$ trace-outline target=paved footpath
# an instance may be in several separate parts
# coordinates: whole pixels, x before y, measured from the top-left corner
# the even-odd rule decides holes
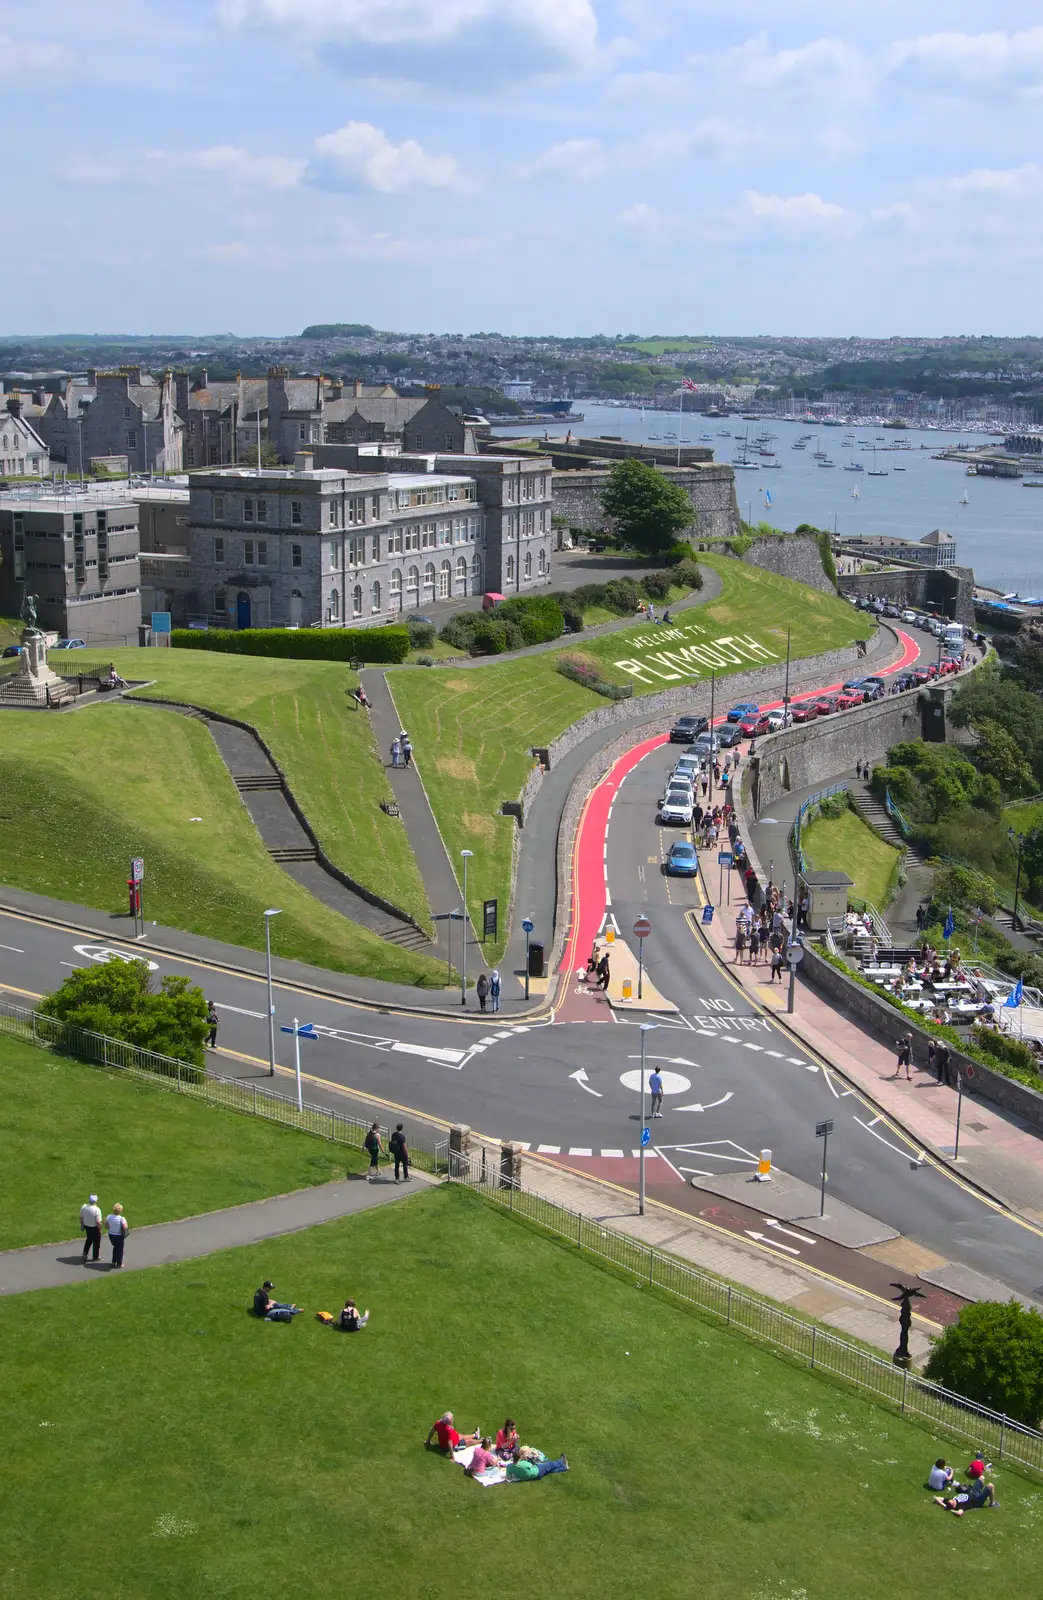
[[[137,1270],[182,1261],[292,1233],[395,1201],[437,1182],[426,1174],[413,1172],[409,1182],[397,1183],[383,1171],[379,1179],[371,1181],[361,1174],[338,1182],[176,1221],[133,1229],[128,1236],[123,1270]],[[112,1271],[107,1243],[103,1238],[101,1261],[83,1266],[81,1238],[0,1253],[0,1296],[106,1278]]]

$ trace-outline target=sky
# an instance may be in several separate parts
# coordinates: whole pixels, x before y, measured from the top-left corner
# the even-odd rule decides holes
[[[293,334],[312,321],[347,321],[406,331],[539,333],[1012,334],[1039,332],[1043,215],[1043,31],[1038,4],[877,0],[872,6],[796,0],[176,0],[53,0],[39,8],[0,0],[0,86],[8,131],[0,221],[0,333]]]

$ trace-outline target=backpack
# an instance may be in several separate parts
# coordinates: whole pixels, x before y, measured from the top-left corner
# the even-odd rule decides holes
[[[316,1315],[316,1320],[325,1325],[332,1325],[334,1321],[333,1315],[327,1312],[319,1311]]]
[[[371,1153],[379,1148],[379,1143],[377,1135],[371,1129],[367,1134],[364,1141],[364,1148]]]

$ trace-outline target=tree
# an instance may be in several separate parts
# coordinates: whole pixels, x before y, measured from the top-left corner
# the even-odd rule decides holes
[[[261,467],[277,467],[281,464],[278,452],[269,439],[263,437],[260,447]],[[258,448],[256,442],[243,449],[240,456],[240,465],[257,468],[258,462]]]
[[[1015,738],[997,722],[987,718],[983,718],[974,724],[979,741],[975,754],[975,759],[981,773],[994,777],[1007,796],[1015,796],[1033,788],[1033,774]]]
[[[963,1307],[956,1323],[947,1327],[932,1349],[925,1368],[926,1376],[959,1394],[1023,1424],[1037,1428],[1043,1415],[1043,1317],[1034,1309],[1027,1311],[1013,1298],[1007,1303],[982,1301]]]
[[[680,532],[695,522],[696,512],[685,491],[652,466],[636,460],[623,460],[612,465],[608,482],[600,497],[602,509],[614,522],[617,534],[635,549],[652,555],[666,553]]]
[[[57,991],[40,1002],[42,1013],[66,1023],[202,1067],[204,1061],[203,1046],[208,1031],[206,998],[202,990],[182,977],[165,977],[156,992],[145,961],[113,961],[74,970]]]

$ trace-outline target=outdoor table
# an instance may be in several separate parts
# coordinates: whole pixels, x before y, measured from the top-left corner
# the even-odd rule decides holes
[[[897,977],[901,973],[902,969],[896,966],[877,966],[867,965],[862,968],[863,975],[872,980],[885,979]]]

